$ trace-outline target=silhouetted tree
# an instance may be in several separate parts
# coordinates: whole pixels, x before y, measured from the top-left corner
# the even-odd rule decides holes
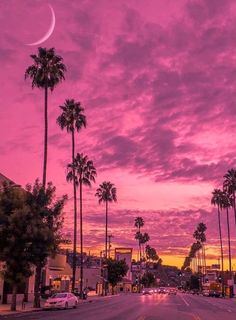
[[[105,231],[105,256],[107,259],[107,253],[108,233],[108,203],[111,202],[117,202],[117,191],[114,185],[109,181],[104,181],[103,183],[99,185],[99,187],[96,192],[95,196],[99,198],[98,199],[99,203],[105,202],[106,210],[105,216],[106,214]]]
[[[75,160],[75,132],[79,132],[83,127],[86,127],[86,117],[83,113],[85,109],[82,107],[80,102],[77,102],[73,99],[67,99],[63,105],[58,107],[62,110],[62,114],[56,119],[58,124],[62,130],[66,129],[71,135],[72,141],[72,164]],[[76,261],[77,234],[77,197],[76,186],[75,169],[72,165],[72,177],[71,182],[72,180],[73,186],[74,222],[73,246],[73,251],[72,274],[72,292],[74,292],[75,288]]]
[[[80,201],[80,255],[81,259],[80,264],[80,291],[81,297],[82,299],[83,289],[83,216],[82,211],[83,207],[82,186],[87,186],[91,187],[91,182],[95,182],[95,178],[97,174],[95,168],[93,164],[93,161],[89,160],[87,156],[79,153],[76,156],[73,163],[68,165],[68,169],[67,180],[69,181],[73,181],[75,175],[76,180],[75,178],[76,183],[79,187]]]

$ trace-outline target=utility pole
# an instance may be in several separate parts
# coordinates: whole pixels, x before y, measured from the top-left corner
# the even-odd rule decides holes
[[[109,236],[108,234],[108,258],[110,258],[111,243],[111,238],[114,237],[111,233]]]

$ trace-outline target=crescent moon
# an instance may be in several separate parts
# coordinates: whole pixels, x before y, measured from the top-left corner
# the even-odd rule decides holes
[[[44,42],[50,37],[54,30],[56,21],[55,16],[54,10],[53,9],[51,5],[48,5],[51,11],[52,16],[51,23],[49,29],[45,35],[37,41],[32,43],[27,44],[27,45],[32,46],[38,45]]]

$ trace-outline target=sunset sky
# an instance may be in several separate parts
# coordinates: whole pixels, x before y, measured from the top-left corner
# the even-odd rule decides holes
[[[110,180],[117,188],[118,203],[109,205],[109,230],[114,235],[113,246],[138,247],[134,237],[134,218],[141,215],[145,221],[144,231],[150,234],[150,245],[154,246],[165,263],[181,265],[193,241],[192,235],[197,223],[202,222],[207,223],[207,256],[215,263],[219,259],[217,213],[210,203],[212,189],[221,187],[223,176],[227,170],[236,166],[236,86],[236,2],[232,0],[83,0],[76,1],[58,0],[45,1],[41,0],[1,0],[0,5],[0,57],[1,61],[0,84],[0,172],[23,186],[42,176],[43,140],[43,114],[44,102],[43,91],[36,89],[32,90],[30,80],[24,80],[25,69],[33,63],[30,54],[37,52],[37,46],[26,45],[40,39],[49,29],[51,18],[49,3],[55,11],[56,23],[53,34],[41,46],[49,48],[54,47],[57,54],[61,55],[67,68],[66,81],[56,87],[49,95],[49,132],[48,179],[56,185],[58,195],[69,194],[69,200],[65,209],[65,234],[73,234],[72,185],[65,181],[66,166],[71,160],[71,138],[66,132],[62,132],[56,123],[56,119],[60,113],[59,106],[69,97],[81,102],[85,109],[88,125],[76,137],[76,150],[86,154],[93,161],[98,173],[96,184],[90,189],[84,187],[84,240],[86,249],[93,253],[102,248],[105,234],[104,228],[105,218],[103,205],[99,205],[94,195],[99,184],[105,180]],[[236,257],[236,227],[231,213],[233,256]],[[223,232],[225,247],[227,234],[225,226]],[[226,221],[224,212],[222,216],[224,227]],[[232,267],[236,271],[236,259]]]

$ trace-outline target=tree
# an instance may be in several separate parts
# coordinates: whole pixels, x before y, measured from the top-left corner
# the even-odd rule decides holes
[[[145,231],[142,235],[141,233],[140,240],[141,245],[143,245],[143,258],[145,254],[144,252],[145,250],[144,244],[145,246],[145,242],[146,244],[150,239],[150,237],[148,233],[146,232]]]
[[[223,274],[224,268],[224,258],[223,249],[222,236],[221,219],[221,211],[220,211],[222,208],[222,191],[219,189],[214,189],[214,191],[212,193],[211,204],[214,204],[212,205],[217,206],[218,216],[218,222],[219,232],[220,242],[221,260],[221,270]]]
[[[206,263],[205,248],[204,244],[206,241],[206,237],[205,232],[207,229],[206,225],[202,222],[197,225],[197,228],[194,233],[193,236],[200,244],[200,246],[199,246],[202,250],[203,273],[205,274],[206,268]]]
[[[158,261],[159,259],[159,258],[156,252],[155,248],[154,248],[149,245],[147,245],[145,249],[147,260],[150,261],[150,260],[153,261]]]
[[[29,56],[33,59],[33,64],[26,69],[25,74],[25,79],[29,77],[32,81],[32,88],[36,87],[44,90],[44,149],[43,172],[43,187],[45,188],[46,184],[47,162],[47,156],[48,134],[48,88],[52,91],[54,90],[55,86],[59,84],[64,78],[64,74],[66,70],[62,57],[56,54],[54,48],[47,49],[40,47],[38,49],[38,55],[33,55]]]
[[[108,233],[108,203],[115,202],[117,202],[117,191],[114,185],[109,181],[104,181],[103,183],[99,185],[99,187],[96,192],[95,196],[99,197],[98,198],[99,204],[103,202],[105,203],[106,209],[106,213],[105,232],[105,258],[107,258],[107,253]]]
[[[112,287],[112,294],[114,294],[114,288],[117,284],[118,282],[122,281],[122,279],[127,273],[129,269],[128,265],[126,264],[125,260],[116,260],[109,258],[111,259],[107,259],[107,265],[108,281],[111,285]]]
[[[95,178],[97,174],[95,168],[93,164],[93,161],[89,160],[87,156],[79,153],[77,153],[73,163],[68,165],[68,169],[67,180],[72,182],[75,176],[75,181],[77,186],[79,186],[80,194],[80,259],[81,257],[80,266],[80,291],[81,297],[82,299],[83,291],[83,216],[82,212],[83,204],[82,199],[83,201],[82,194],[82,187],[83,185],[91,187],[91,182],[95,182]]]
[[[139,248],[139,260],[141,260],[141,241],[140,243],[141,237],[140,238],[141,231],[141,227],[145,226],[144,225],[144,221],[142,217],[137,217],[136,216],[134,225],[137,229],[138,227],[138,230],[135,235],[135,239],[138,240]]]
[[[34,307],[40,307],[41,272],[47,261],[47,257],[55,255],[58,250],[61,239],[61,230],[63,223],[63,210],[67,196],[63,196],[60,198],[56,198],[56,189],[50,181],[45,189],[37,178],[33,186],[28,184],[26,188],[27,192],[27,204],[30,208],[30,210],[34,217],[35,224],[32,241],[32,245],[29,247],[31,262],[36,266],[35,283],[34,294],[35,292],[34,301]]]
[[[83,115],[84,109],[79,101],[78,103],[73,99],[67,99],[63,105],[58,107],[62,110],[62,114],[56,119],[58,124],[62,130],[66,129],[68,133],[71,133],[72,141],[72,164],[75,160],[75,132],[79,132],[83,127],[86,127],[86,118],[84,114]],[[74,223],[73,246],[73,252],[72,275],[72,292],[74,292],[75,288],[76,263],[76,258],[77,236],[77,199],[76,184],[75,169],[72,165],[72,174],[73,190],[74,212]]]
[[[196,275],[191,275],[190,280],[190,289],[193,290],[199,290],[200,288],[200,284],[199,277]]]
[[[16,299],[17,289],[20,284],[25,283],[26,279],[32,274],[32,270],[30,262],[30,254],[28,249],[32,242],[32,235],[34,232],[35,221],[32,213],[26,203],[26,193],[21,189],[9,184],[5,183],[0,193],[0,259],[4,264],[3,274],[4,280],[11,284],[13,289],[12,295],[11,310],[16,311]]]
[[[235,223],[236,226],[236,194],[235,196],[236,190],[236,170],[232,168],[233,169],[228,170],[226,174],[224,176],[223,188],[226,193],[232,198],[232,206],[234,211]]]
[[[233,200],[231,196],[225,192],[223,192],[222,195],[221,203],[221,207],[226,210],[227,225],[228,243],[228,248],[229,264],[229,268],[230,274],[232,277],[232,265],[231,248],[231,239],[230,230],[229,213],[229,208],[232,206]]]
[[[145,272],[141,279],[141,284],[143,284],[145,288],[146,287],[150,287],[155,285],[156,284],[156,280],[154,275],[152,274],[154,273],[152,273],[148,271],[149,272]]]

